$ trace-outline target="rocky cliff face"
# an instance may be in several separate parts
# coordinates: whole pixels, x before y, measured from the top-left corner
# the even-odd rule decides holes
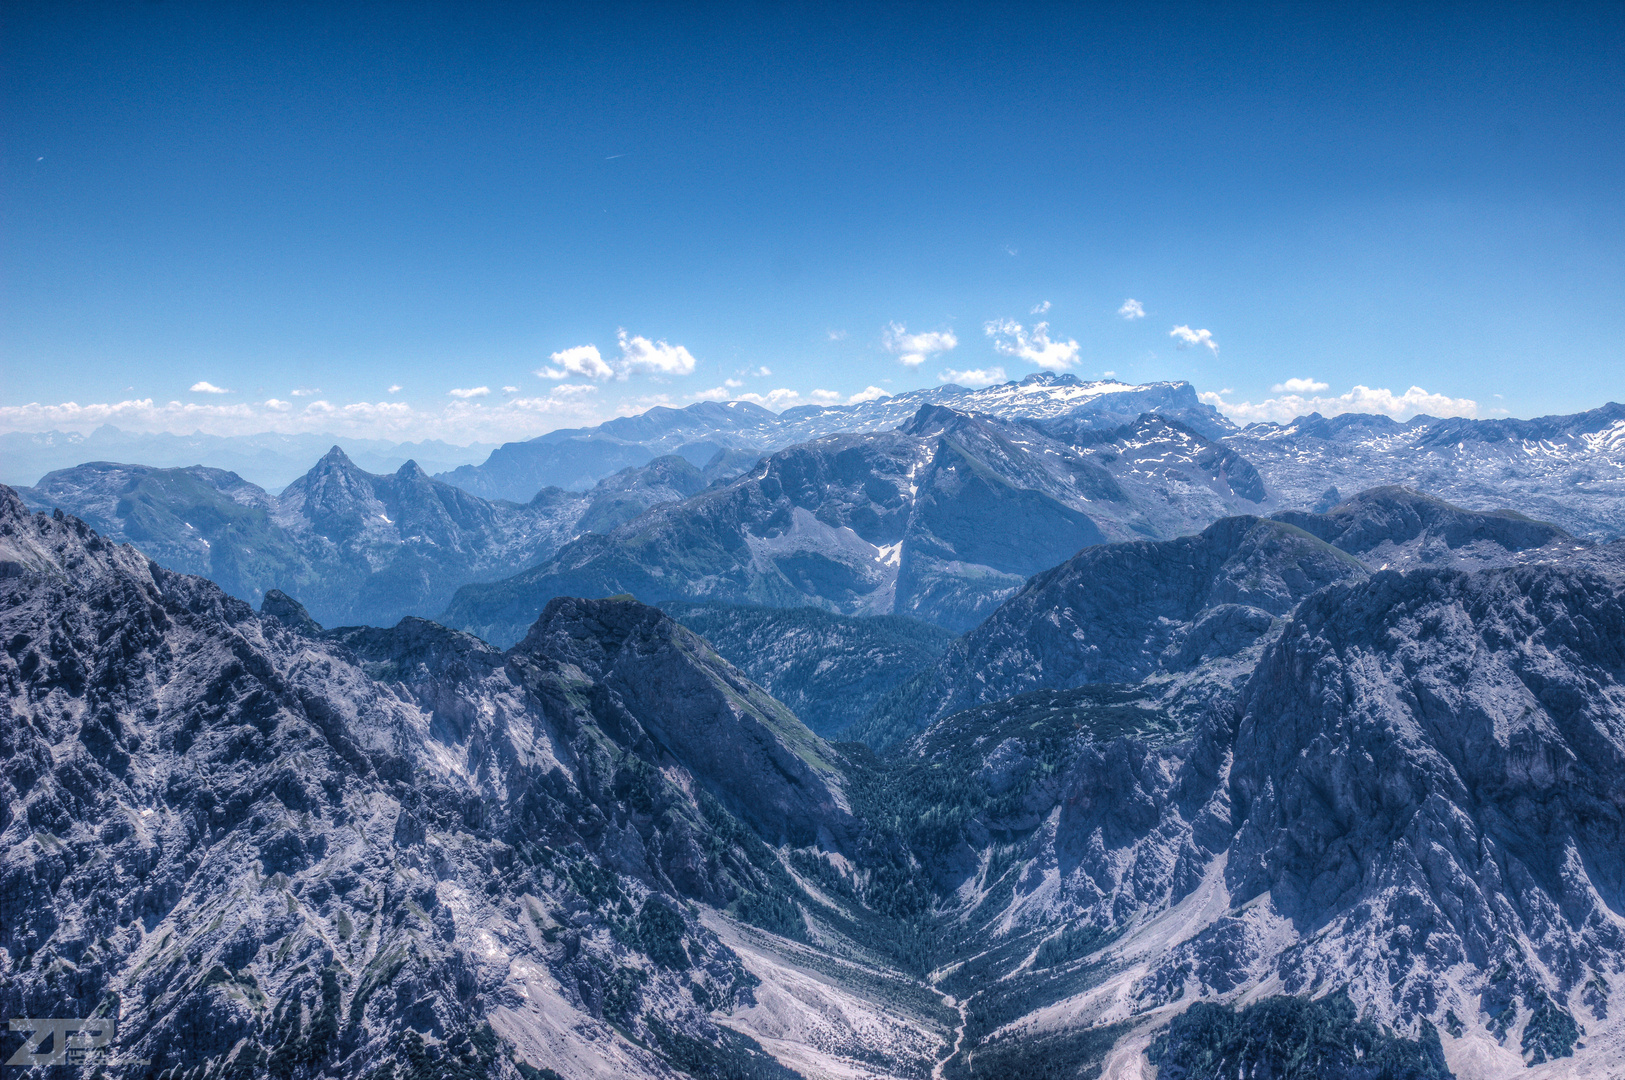
[[[360,1075],[388,1063],[410,1075],[514,1075],[510,1056],[572,1075],[669,1075],[671,1059],[777,1076],[773,1060],[708,1017],[750,999],[751,980],[731,951],[683,905],[690,898],[766,920],[784,905],[785,871],[728,806],[782,835],[837,837],[850,827],[832,751],[690,634],[653,611],[623,602],[556,604],[524,645],[504,655],[470,637],[419,621],[312,637],[290,601],[262,617],[205,580],[174,574],[68,518],[29,515],[12,492],[0,489],[0,622],[5,764],[0,789],[0,892],[5,908],[0,1005],[9,1016],[116,1015],[115,1071],[145,1058],[152,1073],[203,1068],[230,1076]]]
[[[1303,599],[1330,584],[1363,579],[1372,570],[1426,566],[1471,568],[1596,558],[1593,546],[1552,525],[1506,511],[1472,512],[1409,489],[1390,487],[1362,493],[1324,514],[1284,512],[1269,520],[1241,517],[1221,520],[1194,537],[1094,547],[1031,580],[1023,590],[944,654],[931,671],[893,692],[854,732],[882,745],[950,712],[1044,687],[1057,689],[1099,682],[1137,682],[1157,674],[1184,686],[1225,669],[1231,677],[1251,670],[1259,647]]]
[[[1557,526],[1507,510],[1480,512],[1465,510],[1436,497],[1402,487],[1391,486],[1364,491],[1322,514],[1289,511],[1274,515],[1276,519],[1294,525],[1357,557],[1374,570],[1446,565],[1463,569],[1560,559],[1591,547]]]

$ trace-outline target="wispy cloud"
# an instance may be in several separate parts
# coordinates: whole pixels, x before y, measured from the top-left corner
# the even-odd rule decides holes
[[[772,375],[772,371],[765,366],[760,366],[753,370],[746,373],[754,377],[768,377]]]
[[[471,388],[455,388],[448,391],[450,396],[464,400],[489,395],[491,391],[487,385]]]
[[[829,341],[838,341],[845,340],[849,334],[846,330],[830,329],[826,331]]]
[[[567,400],[598,392],[598,387],[591,384],[561,384],[553,388],[550,396],[556,400]]]
[[[1046,370],[1061,371],[1075,365],[1081,349],[1075,340],[1055,341],[1050,338],[1048,322],[1038,322],[1029,330],[1011,319],[989,321],[984,327],[985,333],[992,338],[996,352],[1024,360]]]
[[[903,323],[892,322],[883,329],[882,340],[885,349],[897,356],[899,361],[906,366],[915,367],[924,363],[929,357],[952,350],[958,346],[957,336],[951,331],[932,331],[914,334],[909,333]]]
[[[392,394],[400,392],[403,388],[400,384],[393,384],[389,387],[388,387],[386,392]]]
[[[298,397],[312,397],[318,395],[322,392],[319,388],[311,388],[302,386],[292,390],[289,396]]]
[[[1046,300],[1034,306],[1030,311],[1031,315],[1041,315],[1046,313],[1050,310],[1052,305],[1050,301]]]
[[[189,389],[191,393],[204,393],[217,395],[232,393],[229,389],[217,386],[209,382],[200,380],[192,385]]]
[[[1144,318],[1146,314],[1142,303],[1138,300],[1129,297],[1117,310],[1117,314],[1126,320],[1131,321]]]
[[[1273,393],[1306,394],[1316,394],[1329,388],[1329,384],[1310,378],[1289,378],[1283,382],[1273,385],[1271,389]]]
[[[1172,329],[1169,336],[1175,339],[1178,348],[1186,348],[1199,345],[1207,347],[1215,355],[1218,351],[1218,346],[1210,331],[1206,329],[1194,330],[1186,325],[1179,325]]]
[[[519,387],[515,386],[503,386],[501,390],[505,393],[510,394],[519,392]]]
[[[1371,413],[1387,415],[1397,420],[1406,420],[1418,415],[1477,417],[1480,409],[1475,400],[1431,393],[1415,385],[1400,395],[1389,389],[1355,385],[1349,392],[1332,397],[1319,396],[1319,391],[1287,393],[1255,403],[1226,401],[1223,395],[1229,391],[1200,393],[1200,398],[1234,420],[1244,423],[1263,421],[1285,422],[1315,412],[1328,416],[1350,413]],[[1327,384],[1306,380],[1290,380],[1276,387],[1277,392],[1295,382],[1325,389]]]
[[[995,366],[990,368],[960,371],[952,369],[945,369],[939,373],[939,379],[945,383],[953,383],[970,388],[980,388],[1007,381],[1004,368]]]
[[[728,378],[724,380],[724,386],[732,389],[736,389],[745,386],[744,382],[741,380],[733,378]]]

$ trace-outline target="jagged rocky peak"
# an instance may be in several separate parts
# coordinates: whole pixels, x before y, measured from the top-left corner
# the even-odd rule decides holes
[[[150,578],[148,559],[127,545],[116,545],[104,539],[80,519],[64,515],[60,510],[48,514],[31,512],[15,490],[0,484],[0,578],[17,577],[29,574],[97,576],[108,571],[137,574]]]
[[[275,620],[282,625],[296,632],[312,636],[320,634],[323,628],[311,618],[304,606],[292,597],[278,589],[271,589],[266,594],[259,609],[261,614]]]
[[[907,434],[922,437],[936,436],[944,433],[966,418],[969,414],[958,411],[943,405],[923,404],[915,413],[899,430]]]
[[[393,475],[397,481],[426,487],[431,486],[432,481],[428,474],[420,467],[416,461],[408,459]]]

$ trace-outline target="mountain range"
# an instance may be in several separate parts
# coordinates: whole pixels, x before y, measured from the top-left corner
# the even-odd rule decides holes
[[[681,600],[791,607],[810,604],[849,614],[899,614],[958,631],[974,625],[1033,574],[1092,544],[1132,535],[1170,536],[1266,498],[1257,475],[1244,460],[1183,426],[1149,413],[1119,428],[1080,432],[1068,417],[1052,432],[1043,420],[1005,420],[926,404],[900,429],[826,436],[770,455],[744,475],[685,501],[663,504],[607,533],[585,535],[564,546],[549,560],[503,582],[461,588],[441,619],[500,644],[515,641],[552,596],[632,594],[654,604]]]
[[[604,479],[589,492],[540,491],[525,505],[486,500],[430,478],[410,460],[389,476],[366,473],[336,445],[302,476],[274,496],[230,472],[198,466],[168,469],[98,462],[50,473],[36,486],[19,491],[32,506],[72,511],[112,539],[133,542],[170,569],[208,576],[232,594],[256,603],[273,589],[305,597],[321,622],[391,624],[406,615],[438,612],[462,583],[501,576],[548,557],[583,529],[610,528],[651,505],[695,495],[714,478],[673,456]]]
[[[1188,405],[1179,384],[1134,394],[1046,377],[983,392],[981,409],[921,400],[841,413],[857,430],[814,431],[826,409],[789,417],[809,427],[786,446],[752,442],[783,419],[715,409],[671,410],[554,441],[649,450],[578,490],[544,487],[523,502],[477,495],[406,464],[386,476],[363,471],[336,447],[276,496],[225,470],[90,463],[0,497],[0,1010],[8,1016],[116,1019],[102,1075],[208,1080],[657,1077],[1149,1080],[1619,1077],[1625,1067],[1625,540],[1619,540],[1620,407],[1532,422],[1310,417],[1235,431]],[[0,1051],[28,1053],[19,1029]]]
[[[61,431],[0,433],[0,482],[17,487],[31,484],[47,473],[98,460],[137,462],[157,468],[181,468],[197,465],[232,472],[265,489],[276,492],[303,474],[330,446],[337,444],[364,469],[380,473],[393,472],[411,459],[430,472],[444,471],[484,460],[496,446],[489,444],[452,445],[435,439],[404,443],[378,439],[359,439],[318,434],[286,434],[270,432],[236,436],[129,432],[104,424],[87,434]]]
[[[1083,382],[1075,376],[1039,373],[1018,381],[975,390],[951,384],[848,405],[802,405],[776,413],[747,401],[701,402],[679,409],[659,405],[637,416],[617,418],[591,428],[557,430],[528,441],[503,444],[482,464],[460,467],[437,477],[483,496],[523,501],[544,485],[583,489],[614,470],[644,462],[662,453],[675,453],[703,466],[720,450],[768,452],[838,433],[871,433],[899,428],[927,404],[1007,419],[1083,416],[1105,426],[1119,426],[1149,412],[1170,417],[1212,437],[1234,429],[1212,406],[1202,403],[1189,383],[1124,384],[1114,380]]]
[[[1333,1076],[1608,1076],[1625,1060],[1620,1011],[1625,754],[1625,552],[1511,515],[1474,514],[1407,491],[1374,492],[1325,516],[1225,518],[1194,538],[1100,544],[1035,580],[936,660],[937,691],[914,694],[918,729],[879,758],[859,743],[828,743],[688,628],[632,599],[554,599],[510,650],[425,620],[326,631],[280,592],[257,613],[205,580],[169,571],[68,516],[36,514],[0,490],[0,617],[6,697],[0,892],[7,904],[0,1003],[10,1015],[117,1015],[113,1065],[225,1075],[580,1076],[1124,1076],[1192,1068],[1231,1052],[1269,1070],[1282,1040]],[[1119,616],[1077,608],[1091,581],[1115,586]],[[684,608],[696,624],[724,609]]]

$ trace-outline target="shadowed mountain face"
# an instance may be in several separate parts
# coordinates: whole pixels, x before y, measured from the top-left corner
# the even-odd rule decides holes
[[[1133,1069],[1147,1049],[1182,1069],[1222,1050],[1245,1076],[1282,1066],[1287,1044],[1333,1056],[1386,1025],[1418,1041],[1371,1050],[1401,1070],[1368,1075],[1497,1077],[1560,1061],[1539,1076],[1606,1075],[1625,1047],[1617,972],[1625,939],[1625,785],[1625,575],[1615,560],[1580,559],[1473,571],[1434,569],[1347,576],[1312,593],[1240,665],[1209,661],[1216,677],[1188,708],[1191,684],[1176,677],[1036,690],[950,714],[903,744],[891,759],[896,773],[866,817],[895,820],[946,902],[957,958],[939,985],[967,999],[966,1061],[946,1075],[996,1076],[1036,1069],[1117,1023],[1112,1058]],[[1236,1024],[1267,1023],[1264,1016],[1197,1013],[1203,995],[1247,1002],[1264,992],[1317,997],[1346,991],[1359,1003],[1340,1020],[1287,1022],[1304,1000],[1278,999],[1263,1012],[1284,1026],[1250,1048],[1230,1044]],[[1160,1026],[1190,1007],[1193,1017],[1154,1048]]]
[[[746,608],[678,602],[662,605],[669,615],[707,640],[718,652],[790,708],[815,732],[833,738],[867,714],[886,692],[938,659],[955,637],[951,631],[900,616],[849,617],[814,608]]]
[[[1273,630],[1311,592],[1337,581],[1363,578],[1367,572],[1357,559],[1292,526],[1253,517],[1225,518],[1194,537],[1096,546],[1033,578],[1024,589],[951,647],[931,670],[889,696],[853,734],[882,745],[952,712],[1041,688],[1062,689],[1093,683],[1134,683],[1153,675],[1192,672],[1211,662],[1241,656]]]
[[[1201,436],[1154,417],[1072,445],[1034,423],[1004,421],[926,405],[899,431],[832,436],[773,454],[744,476],[686,501],[659,506],[604,535],[582,537],[547,562],[505,581],[463,589],[442,618],[497,642],[514,640],[551,596],[632,594],[653,604],[676,600],[786,607],[813,604],[847,614],[901,614],[959,631],[974,625],[1033,574],[1107,538],[1149,534],[1202,522],[1244,500],[1229,489],[1219,464],[1226,454]],[[1126,442],[1160,449],[1154,475],[1141,458],[1120,453]],[[1247,477],[1239,463],[1228,474]]]
[[[1590,547],[1558,527],[1511,511],[1473,512],[1405,487],[1384,487],[1361,493],[1322,515],[1297,512],[1279,513],[1274,519],[1294,525],[1359,558],[1374,570],[1434,565],[1471,568],[1559,558]]]
[[[1249,671],[1257,651],[1304,598],[1327,585],[1363,579],[1371,570],[1420,566],[1486,567],[1555,560],[1598,560],[1598,552],[1555,526],[1506,511],[1471,512],[1397,486],[1362,493],[1326,514],[1282,513],[1271,519],[1243,517],[1220,520],[1195,537],[1093,547],[1030,581],[1024,589],[948,650],[935,666],[889,693],[849,734],[878,746],[887,744],[953,711],[1043,688],[1060,689],[1100,682],[1135,682],[1159,674],[1184,686],[1222,668]]]
[[[407,614],[439,611],[463,582],[503,576],[547,556],[583,530],[610,527],[659,503],[695,495],[716,477],[672,455],[611,475],[586,494],[544,490],[525,505],[488,501],[430,478],[411,461],[386,477],[359,470],[337,447],[276,497],[230,473],[198,467],[170,470],[98,462],[51,474],[22,494],[32,505],[74,512],[114,539],[131,541],[166,567],[209,577],[233,594],[256,602],[274,588],[305,599],[323,623],[390,623]]]

